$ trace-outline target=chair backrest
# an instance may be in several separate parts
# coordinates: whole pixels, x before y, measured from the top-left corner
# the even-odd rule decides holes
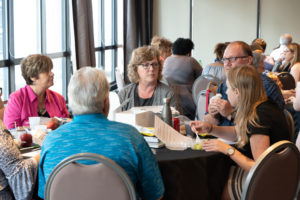
[[[294,120],[291,114],[288,110],[284,109],[283,111],[286,118],[289,130],[290,141],[293,142],[295,141],[294,134],[295,136],[295,127]]]
[[[135,200],[136,196],[134,187],[130,179],[124,170],[116,163],[110,159],[100,155],[92,153],[80,153],[71,156],[65,159],[58,164],[51,173],[47,181],[45,189],[45,200],[89,200],[96,199],[103,200],[101,199],[112,200]],[[89,165],[83,165],[76,162],[82,160],[90,160],[98,162],[100,163]]]
[[[214,83],[212,84],[218,85],[221,81],[216,77],[206,74],[208,75],[202,75],[195,80],[192,89],[192,94],[194,103],[197,105],[198,101],[199,98],[201,94],[200,95],[201,91],[202,91],[207,89],[208,85]]]
[[[258,158],[248,174],[243,189],[242,200],[251,200],[253,199],[258,200],[273,199],[271,200],[288,199],[295,199],[299,191],[300,181],[300,154],[296,146],[292,143],[288,141],[281,141],[276,143],[271,146]]]
[[[279,73],[277,77],[278,77],[278,78],[282,84],[282,89],[285,90],[295,89],[296,85],[294,77],[288,72],[283,72]]]
[[[115,116],[116,112],[121,111],[121,108],[119,108],[121,104],[120,105],[120,101],[118,95],[115,91],[110,91],[109,94],[109,101],[110,107],[108,115],[107,119],[108,118],[110,120],[115,120]]]
[[[196,105],[196,111],[195,120],[204,120],[204,117],[206,113],[206,104],[209,103],[210,98],[215,95],[211,94],[213,93],[209,93],[209,98],[208,100],[207,98],[207,92],[206,90],[202,90],[200,93],[199,98],[198,96],[198,101]],[[207,103],[207,99],[208,101]]]
[[[117,86],[118,87],[118,91],[120,91],[124,88],[125,84],[124,80],[120,71],[120,68],[116,68],[115,74]]]

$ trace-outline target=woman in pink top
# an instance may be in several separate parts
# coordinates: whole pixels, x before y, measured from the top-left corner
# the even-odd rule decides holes
[[[4,123],[8,129],[14,128],[16,124],[16,126],[29,126],[28,118],[33,116],[52,117],[70,117],[66,106],[64,97],[57,93],[48,89],[50,87],[53,85],[53,81],[54,75],[52,71],[53,64],[50,58],[44,55],[38,54],[33,54],[35,55],[30,55],[22,60],[21,65],[22,75],[28,85],[18,90],[11,94],[6,107],[4,114]]]

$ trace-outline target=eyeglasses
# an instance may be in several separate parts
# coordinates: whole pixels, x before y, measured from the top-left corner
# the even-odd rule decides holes
[[[229,63],[235,62],[237,59],[242,58],[240,59],[245,58],[250,57],[248,56],[236,56],[236,57],[222,58],[222,62],[224,63],[227,62],[231,62]]]
[[[152,65],[153,68],[157,68],[159,65],[159,64],[155,62],[153,63],[147,63],[139,64],[139,66],[142,66],[145,70],[149,70]]]
[[[293,52],[295,51],[288,49],[283,51],[286,53],[291,52],[291,53],[295,53]]]

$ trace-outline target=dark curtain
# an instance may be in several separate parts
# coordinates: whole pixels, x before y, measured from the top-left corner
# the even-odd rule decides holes
[[[72,0],[73,14],[74,23],[75,47],[76,59],[77,69],[78,69],[85,66],[91,66],[95,67],[96,65],[95,56],[94,43],[93,20],[92,8],[92,4],[91,0]]]
[[[153,10],[153,0],[125,0],[124,3],[124,64],[125,80],[128,84],[129,81],[127,77],[127,65],[131,57],[131,54],[134,49],[141,46],[150,44],[152,38]]]

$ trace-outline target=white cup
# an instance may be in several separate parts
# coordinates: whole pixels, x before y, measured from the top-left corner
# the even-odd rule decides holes
[[[30,129],[33,130],[41,130],[45,132],[47,132],[47,126],[45,125],[37,125],[32,128]]]
[[[34,129],[34,127],[40,125],[40,117],[29,117],[29,124],[31,129]]]

